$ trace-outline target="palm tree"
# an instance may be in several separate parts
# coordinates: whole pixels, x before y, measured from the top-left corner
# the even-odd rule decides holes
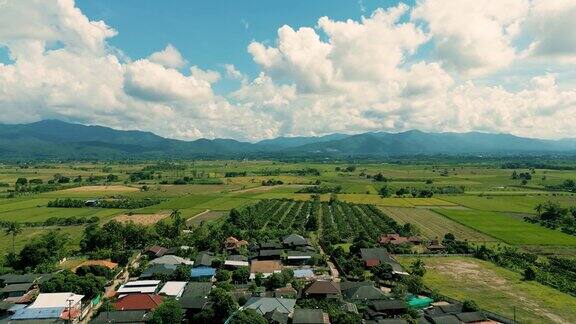
[[[15,238],[17,235],[22,233],[22,228],[20,224],[16,222],[10,222],[5,230],[5,234],[8,235],[12,235],[12,252],[15,253]]]
[[[174,229],[176,235],[179,235],[181,229],[182,230],[183,229],[185,225],[185,221],[182,217],[181,211],[178,209],[174,209],[171,211],[170,218],[171,218],[173,223]]]

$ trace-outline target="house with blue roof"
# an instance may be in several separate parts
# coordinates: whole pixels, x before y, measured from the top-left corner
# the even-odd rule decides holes
[[[211,267],[199,267],[195,268],[191,268],[191,276],[192,280],[197,281],[213,281],[216,271],[216,269]]]

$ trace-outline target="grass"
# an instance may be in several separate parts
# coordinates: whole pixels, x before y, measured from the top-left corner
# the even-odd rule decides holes
[[[572,236],[534,224],[528,223],[519,219],[494,212],[467,210],[434,209],[439,213],[459,223],[484,233],[507,243],[514,245],[555,245],[576,246],[576,237]]]
[[[460,300],[472,299],[482,308],[513,318],[515,309],[517,321],[521,323],[576,323],[576,298],[535,282],[521,280],[521,275],[490,263],[472,258],[460,257],[432,257],[430,258],[423,258],[427,271],[424,277],[424,284],[433,289],[438,289],[441,294]],[[407,265],[415,259],[412,258],[399,258],[400,262]]]
[[[496,241],[494,238],[453,221],[452,220],[427,209],[413,208],[380,207],[386,214],[393,218],[401,224],[408,223],[414,224],[420,231],[423,236],[432,239],[437,238],[441,240],[446,233],[451,233],[455,235],[458,240],[467,240],[473,242],[485,242]]]
[[[572,204],[576,201],[576,197],[568,196],[536,195],[523,195],[519,196],[503,195],[475,196],[462,195],[460,196],[446,196],[442,199],[474,209],[486,211],[506,212],[527,213],[535,213],[534,208],[539,203],[543,203],[549,200],[558,202],[565,206]]]
[[[57,230],[69,234],[71,244],[69,248],[74,248],[78,247],[83,230],[84,226],[68,226],[66,227],[46,227],[40,228],[36,227],[32,228],[23,228],[23,232],[16,237],[15,244],[15,248],[16,252],[20,251],[24,246],[35,238],[51,230]],[[12,250],[12,235],[5,235],[3,231],[0,234],[0,251],[3,251],[0,255],[8,252]]]

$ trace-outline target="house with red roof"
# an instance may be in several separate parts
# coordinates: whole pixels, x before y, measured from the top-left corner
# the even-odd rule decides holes
[[[114,309],[119,310],[117,311],[140,310],[151,311],[158,307],[163,301],[163,297],[159,295],[151,294],[132,294],[119,298],[114,304]]]

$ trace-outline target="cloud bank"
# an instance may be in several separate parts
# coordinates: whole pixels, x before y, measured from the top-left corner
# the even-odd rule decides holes
[[[463,0],[449,6],[440,0],[422,0],[412,7],[401,3],[393,7],[378,9],[359,20],[338,21],[328,17],[319,17],[316,25],[297,29],[287,25],[279,27],[273,46],[256,40],[247,45],[247,52],[261,71],[251,79],[230,62],[217,71],[203,69],[189,62],[171,43],[144,58],[129,58],[107,41],[120,32],[102,21],[92,21],[77,8],[73,0],[0,1],[0,45],[8,50],[11,62],[0,66],[0,122],[12,123],[54,118],[126,129],[151,130],[161,135],[186,139],[224,137],[250,140],[289,135],[317,135],[335,132],[394,131],[413,129],[431,131],[471,131],[504,132],[527,136],[555,138],[576,136],[576,83],[550,71],[569,72],[576,62],[576,2],[561,0],[504,0],[482,1]],[[224,94],[216,94],[213,86],[223,78],[241,81],[239,88]]]

